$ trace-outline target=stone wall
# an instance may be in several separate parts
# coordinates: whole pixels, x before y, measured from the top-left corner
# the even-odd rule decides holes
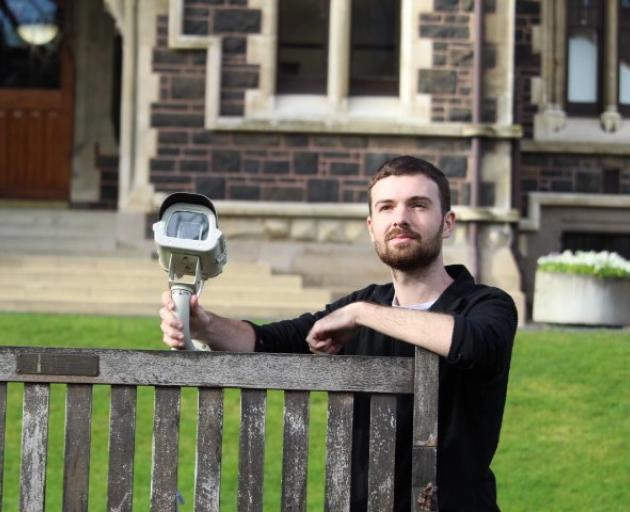
[[[532,95],[535,79],[541,75],[541,60],[540,53],[534,50],[534,32],[539,28],[541,21],[540,0],[517,0],[516,5],[515,48],[515,119],[523,128],[524,136],[530,139],[533,135],[533,121],[538,108]]]
[[[521,178],[522,210],[525,215],[528,210],[528,192],[553,192],[602,194],[630,194],[630,156],[600,155],[573,155],[561,153],[522,153],[521,158],[520,174]]]
[[[472,121],[473,49],[474,43],[473,16],[474,2],[469,0],[435,0],[432,12],[422,13],[420,17],[419,28],[420,37],[433,41],[432,67],[419,70],[418,92],[422,94],[430,94],[432,99],[431,120],[435,122],[453,121],[468,122]],[[482,121],[491,123],[496,121],[496,98],[486,98],[483,107]],[[496,64],[496,49],[494,45],[486,44],[484,50],[484,66],[486,70],[494,68]],[[486,15],[494,13],[496,6],[494,1],[486,1],[484,6]]]
[[[427,159],[442,169],[451,180],[453,204],[469,204],[469,140],[455,137],[381,136],[373,135],[210,131],[204,128],[204,108],[206,53],[200,49],[169,49],[168,44],[168,16],[159,16],[157,26],[156,43],[153,55],[153,71],[160,76],[160,100],[152,105],[151,123],[157,132],[157,154],[150,160],[150,180],[157,193],[184,190],[202,192],[215,199],[324,202],[365,202],[367,181],[381,163],[392,156],[407,154]],[[442,1],[435,2],[433,13],[421,14],[419,25],[419,36],[434,38],[434,69],[420,71],[420,88],[433,91],[433,121],[469,121],[471,116],[472,30],[472,1]],[[192,35],[222,35],[221,115],[242,115],[245,89],[257,86],[258,68],[246,63],[247,35],[260,29],[260,11],[232,4],[186,1],[183,15],[183,31]],[[493,205],[495,198],[495,182],[483,183],[482,205]],[[489,99],[485,109],[486,120],[493,121],[496,113],[495,100]],[[492,65],[492,46],[488,44],[486,63]],[[487,2],[486,9],[494,13],[494,2]]]
[[[321,202],[364,202],[366,198],[366,184],[379,165],[389,158],[402,154],[409,154],[430,160],[440,167],[450,179],[454,204],[469,204],[469,185],[466,181],[469,165],[469,142],[464,140],[443,140],[435,138],[301,134],[240,133],[210,132],[201,129],[178,126],[160,126],[158,138],[158,156],[151,160],[151,180],[157,191],[195,190],[216,199]],[[488,183],[483,188],[486,193],[485,204],[493,198],[493,183]]]

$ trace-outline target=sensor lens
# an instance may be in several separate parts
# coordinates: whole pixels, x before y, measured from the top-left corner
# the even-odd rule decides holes
[[[175,211],[170,218],[167,227],[167,236],[173,238],[193,240],[205,240],[208,236],[209,226],[207,216],[203,214],[195,212]]]

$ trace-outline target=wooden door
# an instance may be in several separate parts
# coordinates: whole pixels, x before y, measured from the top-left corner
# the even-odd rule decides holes
[[[70,190],[74,88],[73,63],[68,43],[68,31],[62,27],[70,25],[62,7],[69,2],[49,0],[0,0],[0,60],[2,64],[0,68],[0,199],[68,200]],[[52,21],[60,27],[60,32],[52,42],[38,46],[26,43],[17,33],[17,24],[30,21],[34,3],[38,8],[37,14],[52,14]]]

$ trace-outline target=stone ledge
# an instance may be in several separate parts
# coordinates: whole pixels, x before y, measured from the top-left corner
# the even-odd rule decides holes
[[[292,202],[236,201],[216,200],[215,204],[219,213],[219,217],[267,217],[331,219],[365,220],[368,214],[367,205],[356,203],[312,203]],[[465,222],[509,223],[518,222],[519,218],[518,210],[486,207],[476,208],[455,205],[453,209],[458,221]]]
[[[522,140],[520,144],[521,150],[526,153],[560,153],[598,155],[602,154],[609,155],[613,155],[630,156],[630,146],[626,140],[620,143],[587,142],[581,141],[577,144],[576,141],[553,141],[531,140]]]
[[[214,120],[206,116],[206,128],[218,131],[290,132],[311,133],[359,134],[398,135],[409,135],[439,137],[461,137],[468,138],[479,137],[503,139],[517,139],[522,137],[523,131],[520,125],[479,124],[467,123],[439,123],[417,124],[389,118],[368,119],[354,118],[350,113],[338,119],[315,120],[278,118],[272,115],[268,118],[218,117]]]
[[[630,195],[594,194],[570,193],[555,193],[533,192],[529,194],[529,217],[520,220],[518,228],[522,231],[536,231],[540,229],[541,215],[542,206],[563,207],[603,208],[626,209],[630,210]]]

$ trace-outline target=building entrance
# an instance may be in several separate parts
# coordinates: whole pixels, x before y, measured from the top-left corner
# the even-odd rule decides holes
[[[0,111],[0,199],[68,200],[70,191],[72,140],[74,109],[74,72],[64,7],[69,2],[61,0],[0,0]]]

